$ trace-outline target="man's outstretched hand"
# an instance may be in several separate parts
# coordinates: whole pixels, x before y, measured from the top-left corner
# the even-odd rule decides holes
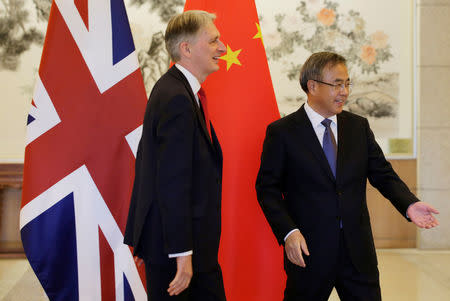
[[[429,229],[439,225],[439,223],[433,214],[440,214],[437,210],[430,205],[424,202],[417,202],[411,205],[410,205],[407,211],[407,214],[411,221],[419,227]]]

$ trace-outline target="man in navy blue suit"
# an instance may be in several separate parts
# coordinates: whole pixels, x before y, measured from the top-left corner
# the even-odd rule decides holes
[[[165,35],[166,48],[175,64],[157,82],[151,92],[144,119],[142,137],[137,151],[135,178],[125,236],[125,243],[134,247],[134,253],[145,261],[148,296],[149,300],[187,300],[224,301],[225,295],[221,271],[218,261],[218,252],[221,228],[221,203],[222,157],[221,148],[213,127],[209,120],[205,96],[200,86],[209,75],[219,69],[218,60],[225,50],[218,31],[214,24],[215,15],[202,11],[187,11],[170,19]]]
[[[300,83],[307,96],[307,102],[297,111],[269,125],[267,129],[256,186],[258,199],[266,217],[279,243],[284,245],[285,251],[284,265],[287,277],[284,301],[311,300],[316,301],[327,300],[334,286],[341,300],[381,300],[377,262],[366,199],[366,186],[367,180],[387,198],[403,216],[422,228],[430,228],[439,224],[432,213],[438,213],[434,208],[416,198],[394,171],[376,142],[367,119],[342,110],[352,85],[348,74],[345,58],[335,53],[322,52],[314,54],[306,61],[301,70]]]

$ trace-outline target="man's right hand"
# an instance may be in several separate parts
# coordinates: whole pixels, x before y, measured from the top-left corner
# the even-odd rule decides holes
[[[286,238],[285,245],[285,249],[288,259],[294,264],[304,268],[306,265],[301,252],[309,256],[309,253],[305,238],[303,236],[300,231],[294,231]]]
[[[181,256],[176,258],[177,264],[177,271],[174,279],[169,285],[168,292],[170,296],[177,295],[186,289],[189,285],[193,274],[192,261],[192,254],[187,256]]]
[[[138,257],[139,256],[134,256],[134,260],[138,268],[139,267],[143,264],[141,263],[144,263],[143,259]]]

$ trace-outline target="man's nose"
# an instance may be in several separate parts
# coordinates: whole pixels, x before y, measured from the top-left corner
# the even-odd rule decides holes
[[[341,86],[340,90],[340,94],[346,96],[348,96],[350,93],[350,86],[345,86],[342,88]]]
[[[226,52],[226,48],[224,44],[220,39],[219,42],[219,46],[218,50],[222,53],[225,53]]]

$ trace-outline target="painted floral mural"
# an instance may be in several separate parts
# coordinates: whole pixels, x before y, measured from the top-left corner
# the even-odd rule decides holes
[[[147,93],[149,93],[155,82],[170,66],[170,59],[165,48],[164,39],[164,31],[162,29],[150,33],[149,31],[142,31],[141,33],[149,42],[147,47],[143,49],[138,49],[138,57]],[[131,7],[136,7],[140,9],[144,9],[147,7],[149,13],[157,14],[161,25],[164,29],[170,18],[177,13],[182,11],[186,0],[130,0]]]
[[[42,48],[46,26],[49,16],[52,0],[0,0],[0,70],[16,71],[21,62],[21,56],[30,49],[33,43]],[[136,21],[133,15],[130,11],[136,12],[142,10],[146,10],[148,16],[152,15],[157,18],[156,22],[160,28],[164,28],[171,17],[175,14],[181,12],[184,6],[185,0],[125,0],[130,16],[130,24],[136,28],[142,28],[137,32],[133,32],[135,39],[144,39],[149,41],[147,48],[137,48],[138,56],[147,91],[150,91],[155,81],[169,68],[170,60],[164,46],[164,32],[161,30],[154,31],[145,29],[146,24],[140,20]],[[32,92],[33,83],[23,89],[28,93]],[[36,27],[39,23],[44,26]]]
[[[298,83],[299,72],[302,64],[311,53],[321,51],[334,51],[346,57],[351,78],[355,85],[346,105],[347,110],[368,117],[379,141],[386,139],[385,147],[392,137],[411,137],[411,128],[412,88],[412,74],[405,74],[405,66],[412,65],[406,53],[404,37],[412,36],[411,25],[403,16],[403,23],[399,22],[399,14],[408,7],[407,1],[380,0],[373,2],[362,0],[285,0],[281,1],[265,0],[255,0],[259,15],[262,32],[278,106],[282,116],[297,110],[306,99]],[[52,0],[0,0],[0,76],[5,85],[10,87],[8,95],[3,101],[9,105],[20,103],[24,108],[28,108],[33,92]],[[170,17],[183,10],[185,0],[124,0],[127,10],[135,44],[146,89],[148,94],[155,82],[169,67],[170,61],[164,45],[164,31]],[[412,16],[408,11],[404,16]]]
[[[340,9],[338,1],[299,1],[295,13],[275,14],[274,19],[276,26],[276,33],[271,34],[280,36],[275,39],[266,39],[267,53],[269,60],[276,61],[282,61],[287,66],[285,76],[290,80],[297,81],[302,64],[297,55],[292,57],[295,60],[287,61],[287,57],[302,48],[309,54],[321,51],[329,51],[338,53],[344,56],[347,60],[355,86],[354,92],[349,98],[347,105],[347,110],[369,117],[379,118],[386,117],[395,117],[397,113],[397,84],[398,74],[379,73],[382,63],[387,62],[393,57],[388,34],[380,30],[373,32],[367,32],[365,21],[358,11],[351,9],[347,11]],[[278,100],[282,115],[289,113],[296,105],[291,102],[300,103],[306,99],[304,95],[297,96],[293,95]],[[292,103],[286,109],[283,102]]]
[[[0,0],[0,70],[16,70],[20,62],[20,56],[29,49],[32,44],[42,45],[44,36],[43,33],[37,30],[30,21],[30,12],[37,14],[40,13],[36,10],[31,10],[24,8],[24,0]]]

